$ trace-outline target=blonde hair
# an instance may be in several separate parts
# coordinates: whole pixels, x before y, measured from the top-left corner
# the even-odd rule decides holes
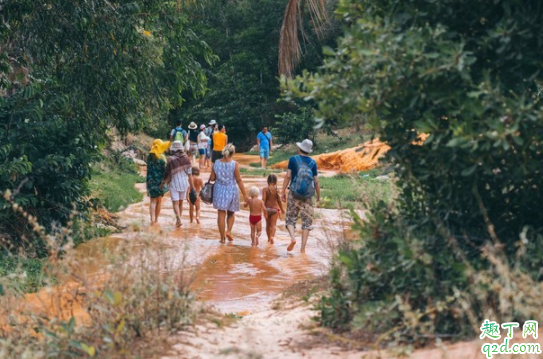
[[[235,146],[231,143],[230,143],[226,145],[222,151],[222,154],[223,156],[228,158],[234,155],[235,153]]]
[[[249,189],[249,193],[248,193],[251,198],[258,197],[260,193],[259,189],[255,186],[253,186]]]

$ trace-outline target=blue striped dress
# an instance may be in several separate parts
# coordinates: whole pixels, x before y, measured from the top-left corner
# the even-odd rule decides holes
[[[213,168],[216,175],[216,180],[213,191],[213,206],[215,209],[234,212],[239,211],[240,207],[239,193],[237,183],[235,177],[235,167],[236,163],[235,161],[225,162],[219,160],[215,162]]]

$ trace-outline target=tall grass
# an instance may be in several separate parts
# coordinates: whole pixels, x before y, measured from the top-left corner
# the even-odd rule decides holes
[[[364,172],[359,174],[342,174],[331,177],[319,177],[319,181],[321,189],[321,206],[325,208],[340,208],[371,209],[377,202],[382,201],[388,204],[392,202],[396,195],[396,190],[395,185],[392,179],[376,179],[374,175],[366,175]]]
[[[53,235],[45,233],[37,220],[27,214],[20,208],[16,208],[29,222],[49,246],[47,273],[43,278],[45,287],[36,294],[24,295],[24,271],[16,271],[7,276],[0,277],[0,358],[56,358],[60,359],[77,358],[118,358],[151,357],[161,350],[159,343],[171,332],[181,330],[194,319],[194,299],[188,288],[193,274],[185,269],[184,259],[170,258],[164,245],[150,237],[140,237],[126,241],[122,240],[115,249],[104,253],[98,258],[88,257],[73,249],[72,230],[60,229]]]
[[[105,170],[98,168],[94,168],[92,178],[90,182],[92,197],[97,198],[100,204],[104,206],[109,212],[116,212],[124,208],[130,204],[138,202],[143,199],[143,194],[133,187],[137,183],[141,183],[146,180],[138,174],[115,169]]]

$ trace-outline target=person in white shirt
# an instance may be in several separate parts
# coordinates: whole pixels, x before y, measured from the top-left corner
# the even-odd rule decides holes
[[[200,125],[200,132],[198,135],[197,143],[198,145],[198,150],[200,155],[199,166],[201,168],[206,168],[209,166],[206,166],[206,162],[209,163],[208,159],[206,155],[209,144],[210,139],[206,134],[205,132],[206,128],[205,124]]]

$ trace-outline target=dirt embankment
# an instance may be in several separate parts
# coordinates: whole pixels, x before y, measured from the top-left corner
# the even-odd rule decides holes
[[[390,148],[387,144],[382,142],[375,138],[374,140],[366,142],[356,147],[334,152],[317,155],[312,157],[317,163],[319,169],[328,170],[334,170],[340,173],[358,172],[368,170],[373,168],[377,165],[379,160]],[[272,166],[272,168],[279,169],[286,169],[288,165],[288,161],[283,161]]]

